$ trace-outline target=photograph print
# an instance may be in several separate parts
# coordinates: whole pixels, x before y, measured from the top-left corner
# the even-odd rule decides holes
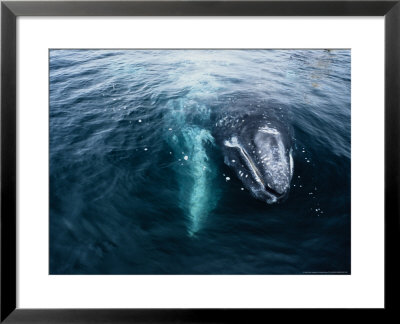
[[[49,275],[226,275],[231,274],[254,275],[351,275],[351,51],[347,49],[199,49],[195,50],[93,49],[49,49]]]

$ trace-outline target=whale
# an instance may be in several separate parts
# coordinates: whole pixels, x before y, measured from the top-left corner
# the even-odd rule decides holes
[[[217,144],[220,148],[225,162],[234,172],[236,176],[253,197],[268,204],[280,203],[286,200],[289,194],[291,181],[293,176],[294,168],[292,153],[293,131],[288,120],[288,112],[284,105],[278,102],[258,99],[258,101],[252,94],[223,106],[216,120],[213,135],[216,139]]]
[[[208,123],[210,110],[208,106],[196,98],[187,97],[183,98],[170,100],[166,106],[167,113],[165,130],[166,138],[168,145],[171,150],[171,157],[175,160],[174,171],[176,174],[179,186],[179,193],[177,197],[177,201],[179,206],[184,213],[187,219],[187,232],[190,237],[196,237],[198,232],[202,229],[208,218],[216,206],[219,198],[217,187],[215,182],[217,173],[215,164],[212,158],[212,151],[215,146],[215,141],[209,129],[204,124]]]
[[[213,153],[215,148],[221,152],[225,163],[233,170],[237,177],[254,198],[270,204],[282,202],[288,197],[294,168],[292,154],[292,131],[284,105],[255,98],[254,94],[245,96],[238,94],[233,101],[223,96],[219,97],[218,101],[212,104],[205,103],[199,98],[188,97],[170,100],[166,105],[165,127],[166,141],[171,150],[170,155],[175,161],[173,165],[177,178],[179,189],[177,200],[179,206],[186,216],[187,220],[187,232],[189,236],[196,237],[198,232],[203,228],[210,215],[217,206],[220,194],[216,180],[218,164]]]

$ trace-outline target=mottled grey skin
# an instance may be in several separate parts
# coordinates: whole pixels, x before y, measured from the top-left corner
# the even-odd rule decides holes
[[[292,130],[288,122],[284,106],[272,102],[268,103],[261,100],[257,102],[250,97],[243,100],[237,100],[229,106],[223,108],[216,119],[214,130],[214,135],[223,153],[225,163],[230,166],[245,187],[256,198],[270,204],[282,201],[287,198],[290,188],[290,184],[293,174],[293,160],[291,156],[292,148]]]

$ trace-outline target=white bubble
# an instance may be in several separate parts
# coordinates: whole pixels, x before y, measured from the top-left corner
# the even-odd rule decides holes
[[[169,128],[169,131],[172,131],[172,128]]]
[[[137,121],[140,123],[143,121],[140,119]]]
[[[184,160],[188,160],[188,156],[184,156]]]
[[[144,151],[147,151],[148,149],[149,148],[144,148]]]
[[[241,190],[243,191],[244,189],[242,186]]]
[[[232,163],[235,163],[235,160],[232,160]]]
[[[229,181],[230,179],[230,177],[226,177],[226,181]]]

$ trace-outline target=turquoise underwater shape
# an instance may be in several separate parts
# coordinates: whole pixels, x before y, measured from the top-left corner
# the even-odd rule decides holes
[[[186,99],[179,99],[170,101],[167,105],[168,113],[168,120],[167,140],[177,161],[175,165],[175,171],[178,178],[179,190],[179,205],[186,215],[187,221],[187,229],[189,236],[194,236],[204,225],[209,215],[216,206],[218,201],[218,196],[213,183],[216,177],[216,168],[213,162],[209,157],[208,152],[215,142],[210,130],[192,123],[188,120],[188,116],[196,115],[198,120],[207,120],[210,115],[210,111],[204,104],[200,104],[194,100],[186,98]]]

